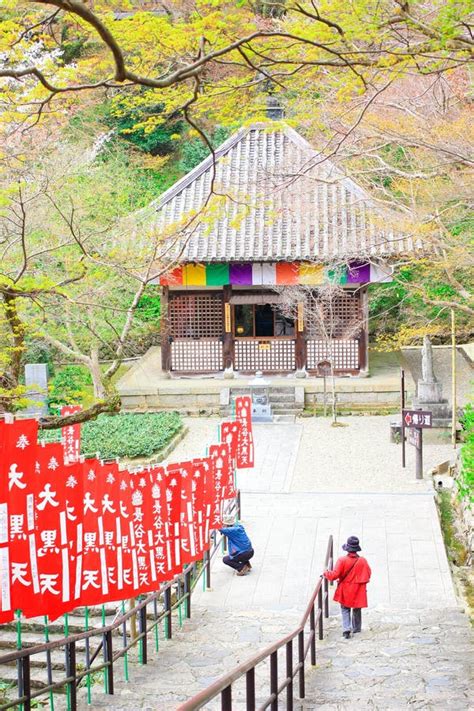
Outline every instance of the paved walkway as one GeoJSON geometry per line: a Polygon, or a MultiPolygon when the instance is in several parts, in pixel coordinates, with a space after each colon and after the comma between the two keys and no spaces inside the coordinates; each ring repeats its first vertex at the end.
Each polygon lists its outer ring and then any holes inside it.
{"type": "MultiPolygon", "coordinates": [[[[256,469],[239,473],[239,485],[242,490],[243,519],[256,550],[252,574],[238,578],[217,560],[213,568],[211,592],[196,591],[193,601],[193,616],[144,668],[133,668],[131,685],[117,684],[116,702],[96,694],[92,708],[169,710],[223,673],[292,629],[300,618],[321,571],[328,535],[334,534],[336,552],[348,535],[358,534],[374,572],[369,588],[370,610],[365,614],[363,634],[349,641],[341,640],[337,606],[332,603],[330,632],[319,648],[318,667],[309,674],[307,700],[295,709],[417,708],[468,709],[470,631],[465,616],[458,610],[433,498],[426,481],[418,482],[397,470],[392,460],[399,450],[388,442],[388,422],[381,418],[350,418],[347,428],[330,428],[323,419],[292,425],[260,425],[256,427],[256,469]],[[347,492],[347,477],[355,486],[347,492]]],[[[173,459],[200,454],[204,443],[213,438],[216,422],[192,419],[190,433],[173,454],[173,459]]],[[[263,692],[266,680],[264,668],[257,679],[257,688],[263,692]]],[[[238,687],[235,691],[236,709],[243,708],[238,687]]],[[[449,450],[435,453],[434,447],[429,456],[446,458],[449,450]]]]}

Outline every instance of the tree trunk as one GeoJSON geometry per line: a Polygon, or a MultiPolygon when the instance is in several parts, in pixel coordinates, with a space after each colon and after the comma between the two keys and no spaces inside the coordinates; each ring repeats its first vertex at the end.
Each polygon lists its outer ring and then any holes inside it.
{"type": "Polygon", "coordinates": [[[100,368],[98,348],[91,348],[90,357],[90,370],[93,382],[94,394],[95,399],[100,400],[105,400],[107,395],[103,380],[102,373],[100,368]]]}

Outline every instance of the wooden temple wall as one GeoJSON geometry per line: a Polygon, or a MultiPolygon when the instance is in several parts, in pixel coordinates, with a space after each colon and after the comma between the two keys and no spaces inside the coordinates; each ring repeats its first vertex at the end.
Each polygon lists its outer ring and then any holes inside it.
{"type": "Polygon", "coordinates": [[[289,373],[305,367],[311,373],[317,373],[319,363],[331,360],[337,373],[357,374],[367,366],[367,296],[365,288],[339,295],[330,308],[331,313],[324,313],[329,307],[323,304],[318,318],[314,316],[315,310],[308,306],[302,310],[301,322],[295,318],[295,336],[271,337],[239,337],[233,334],[232,306],[230,302],[232,287],[225,287],[220,291],[174,292],[163,286],[162,309],[162,347],[163,369],[177,373],[207,373],[220,372],[227,368],[246,373],[257,372],[289,373]]]}

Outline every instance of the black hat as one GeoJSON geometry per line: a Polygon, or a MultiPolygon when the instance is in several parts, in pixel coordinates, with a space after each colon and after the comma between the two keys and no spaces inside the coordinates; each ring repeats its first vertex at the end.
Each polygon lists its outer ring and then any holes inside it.
{"type": "Polygon", "coordinates": [[[342,546],[342,549],[348,552],[354,552],[361,551],[361,548],[359,544],[359,539],[355,536],[351,536],[347,539],[347,543],[342,546]]]}

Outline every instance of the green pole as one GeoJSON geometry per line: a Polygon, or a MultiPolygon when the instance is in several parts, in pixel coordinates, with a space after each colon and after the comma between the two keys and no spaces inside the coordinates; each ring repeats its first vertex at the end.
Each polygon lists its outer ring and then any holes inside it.
{"type": "MultiPolygon", "coordinates": [[[[22,639],[21,616],[21,610],[16,610],[16,615],[17,619],[16,624],[16,642],[17,650],[22,650],[22,639]]],[[[20,711],[23,711],[24,705],[20,703],[19,707],[20,711]]],[[[18,660],[17,662],[18,666],[20,663],[18,660]]],[[[22,694],[24,691],[22,688],[22,694]]]]}
{"type": "MultiPolygon", "coordinates": [[[[128,664],[128,652],[125,652],[124,657],[124,671],[125,681],[127,682],[129,681],[128,664]]],[[[125,603],[123,600],[121,604],[122,611],[122,615],[125,615],[125,603]]],[[[125,645],[126,643],[126,635],[125,637],[125,645]]]]}
{"type": "MultiPolygon", "coordinates": [[[[104,668],[103,671],[104,689],[105,693],[108,693],[108,683],[107,668],[104,668]]],[[[105,607],[103,604],[101,607],[101,613],[102,627],[105,627],[105,607]]],[[[102,643],[105,644],[105,638],[102,643]]]]}
{"type": "Polygon", "coordinates": [[[158,624],[156,624],[155,627],[155,651],[158,652],[159,650],[159,639],[158,624]]]}
{"type": "MultiPolygon", "coordinates": [[[[86,677],[87,699],[87,704],[90,705],[91,703],[91,684],[90,671],[89,669],[86,677]]],[[[89,610],[87,605],[85,608],[85,631],[89,631],[89,610]]],[[[89,659],[87,659],[87,663],[89,664],[89,659]]]]}
{"type": "MultiPolygon", "coordinates": [[[[67,613],[63,615],[64,629],[64,636],[67,638],[69,635],[69,624],[68,615],[67,613]]],[[[70,687],[69,683],[66,685],[67,707],[67,711],[71,711],[70,687]]]]}
{"type": "MultiPolygon", "coordinates": [[[[139,664],[142,665],[143,665],[143,643],[144,641],[141,637],[138,643],[138,650],[139,664]]],[[[142,631],[141,629],[140,632],[142,631]]]]}
{"type": "MultiPolygon", "coordinates": [[[[44,635],[45,643],[49,643],[49,636],[48,617],[46,614],[44,617],[44,635]]],[[[49,702],[50,710],[54,711],[54,697],[53,690],[49,690],[49,702]]],[[[48,650],[46,654],[49,662],[48,677],[48,684],[50,684],[52,680],[50,677],[51,661],[50,651],[48,650]]]]}

